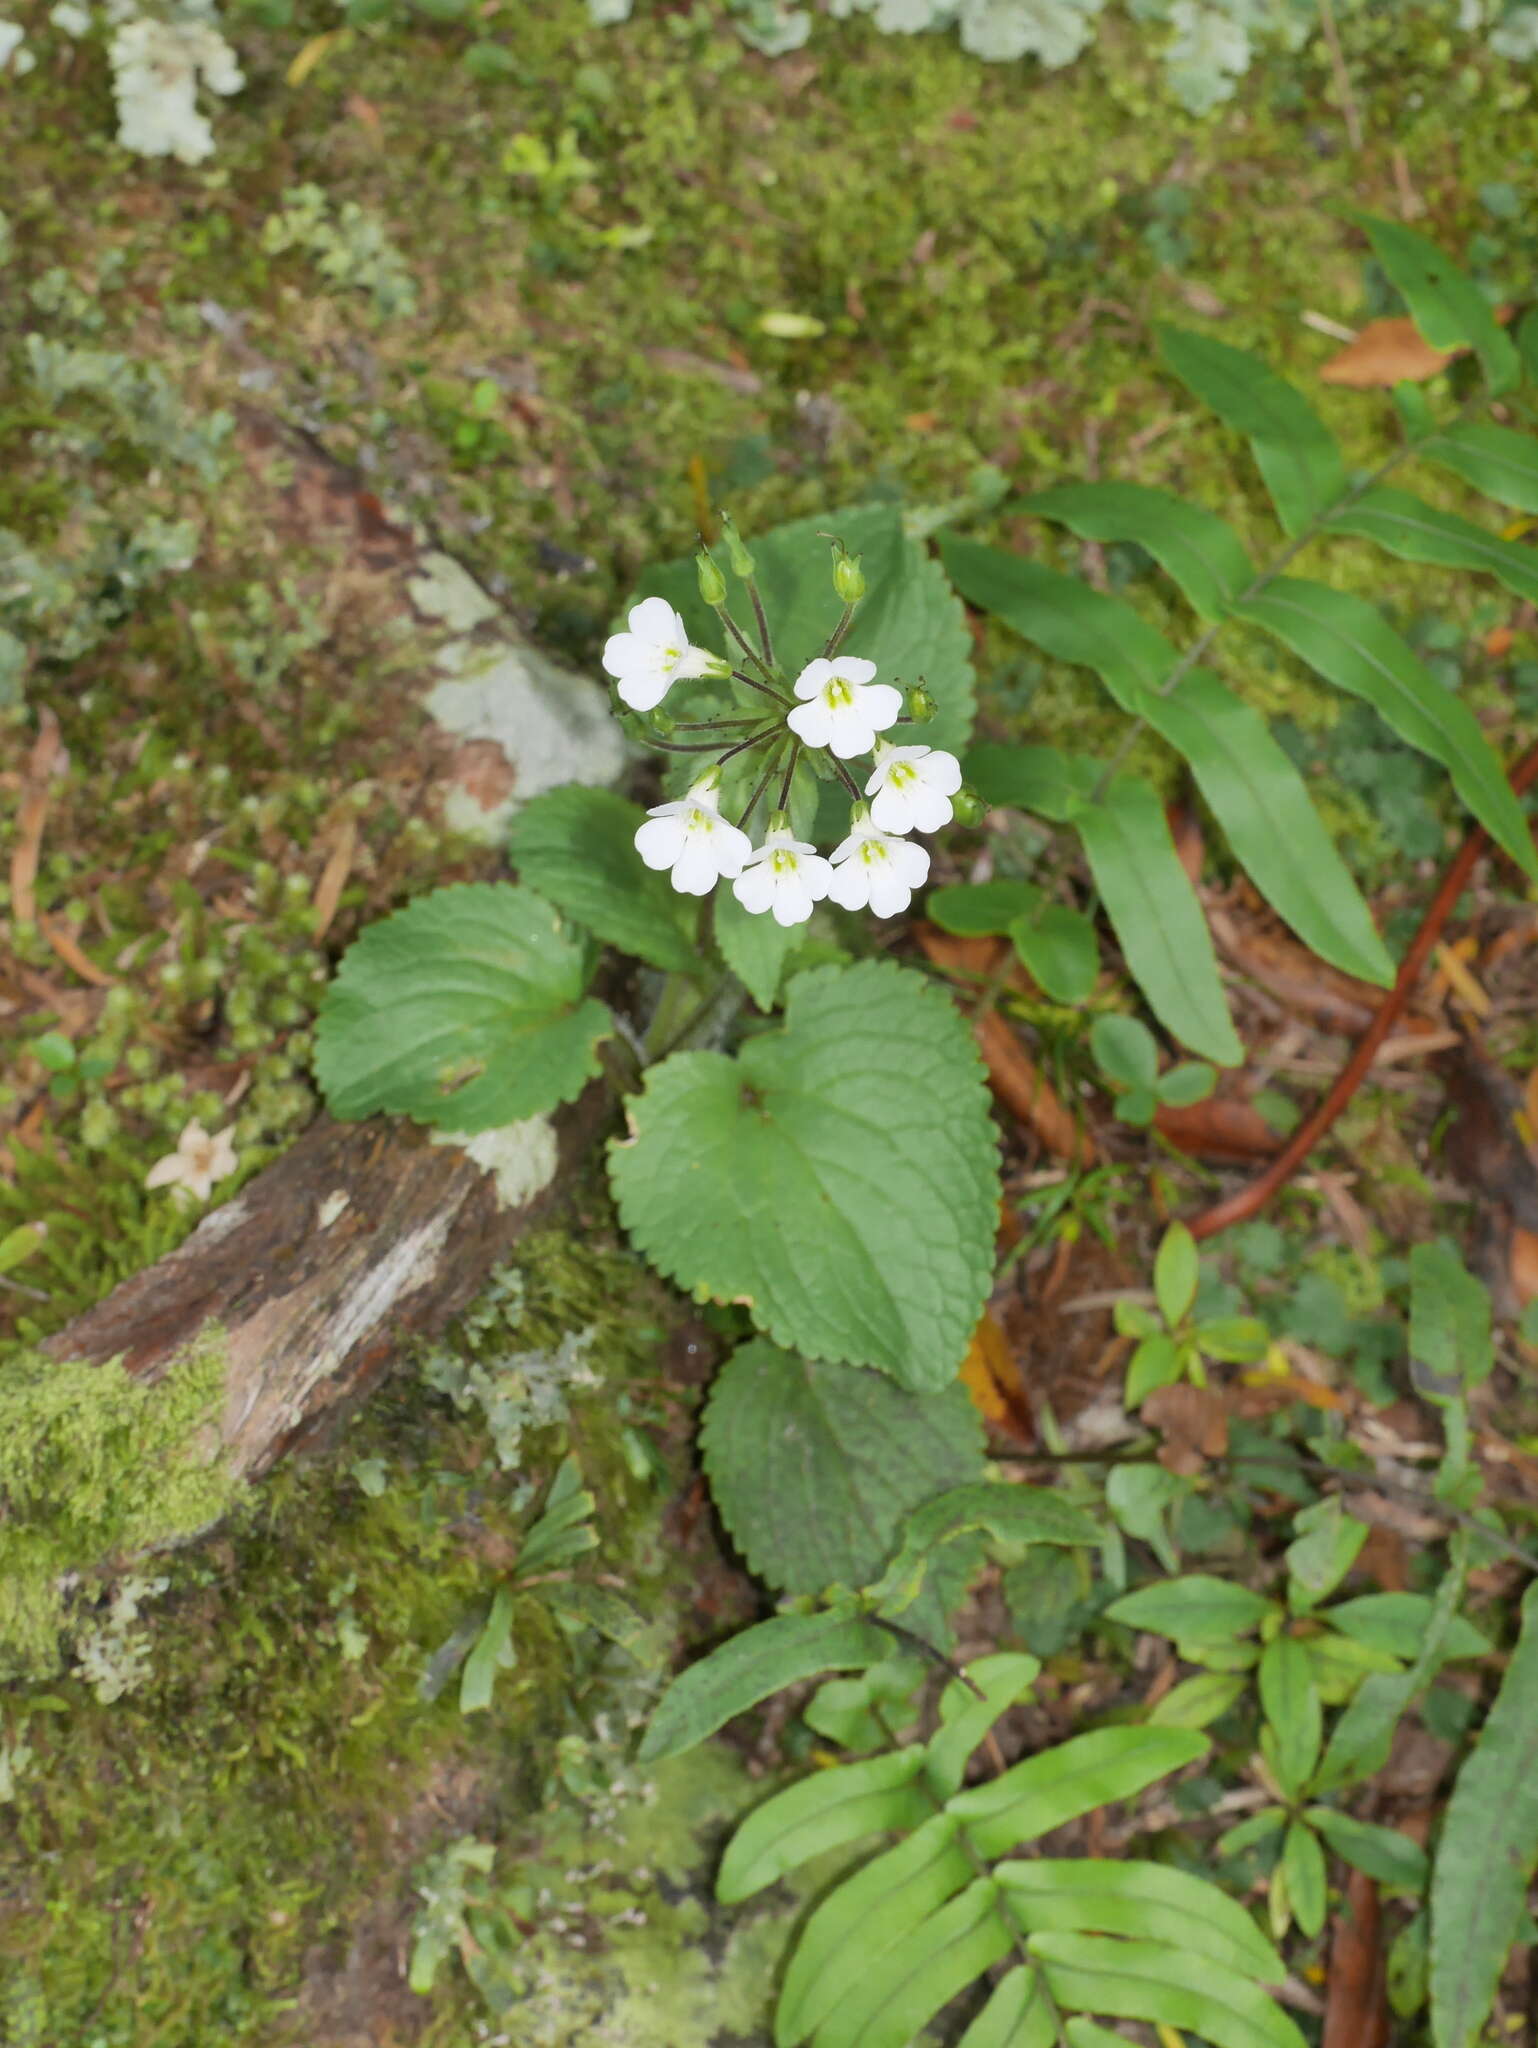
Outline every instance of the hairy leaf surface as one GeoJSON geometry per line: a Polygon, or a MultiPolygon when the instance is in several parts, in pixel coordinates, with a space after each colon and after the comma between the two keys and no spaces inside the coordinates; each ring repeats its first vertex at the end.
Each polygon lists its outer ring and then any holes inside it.
{"type": "Polygon", "coordinates": [[[536,796],[513,819],[509,834],[509,852],[522,880],[577,923],[605,942],[663,969],[695,974],[702,964],[695,936],[698,905],[673,890],[666,876],[646,868],[633,841],[645,814],[639,806],[606,789],[569,784],[536,796]]]}

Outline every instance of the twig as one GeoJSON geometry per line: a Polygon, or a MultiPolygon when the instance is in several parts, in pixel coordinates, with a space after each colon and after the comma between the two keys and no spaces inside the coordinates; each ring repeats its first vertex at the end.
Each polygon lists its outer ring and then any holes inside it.
{"type": "Polygon", "coordinates": [[[1339,36],[1332,0],[1318,0],[1321,27],[1328,51],[1348,140],[1353,151],[1360,152],[1364,141],[1363,128],[1339,36]]]}

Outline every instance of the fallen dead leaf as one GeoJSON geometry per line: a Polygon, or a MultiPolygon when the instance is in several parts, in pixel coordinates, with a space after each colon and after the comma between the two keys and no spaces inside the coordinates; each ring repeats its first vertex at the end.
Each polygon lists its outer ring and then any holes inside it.
{"type": "Polygon", "coordinates": [[[1228,1417],[1222,1397],[1213,1389],[1180,1383],[1156,1389],[1142,1404],[1141,1416],[1163,1436],[1157,1459],[1168,1471],[1188,1476],[1199,1474],[1208,1460],[1225,1455],[1228,1447],[1228,1417]]]}
{"type": "Polygon", "coordinates": [[[50,799],[50,785],[63,748],[58,718],[46,704],[39,709],[39,731],[28,758],[22,784],[16,839],[12,852],[10,872],[10,906],[13,919],[19,923],[31,923],[36,919],[35,882],[43,833],[50,799]]]}
{"type": "Polygon", "coordinates": [[[41,918],[38,927],[52,949],[64,963],[83,980],[97,987],[112,987],[118,978],[98,966],[85,955],[68,929],[50,919],[41,918]]]}
{"type": "Polygon", "coordinates": [[[1359,1870],[1351,1869],[1347,1875],[1343,1904],[1333,1922],[1322,2048],[1384,2048],[1389,2038],[1389,2016],[1386,1998],[1386,1967],[1377,1884],[1359,1870]]]}
{"type": "Polygon", "coordinates": [[[1034,1425],[1023,1382],[1005,1331],[991,1311],[985,1311],[977,1326],[961,1368],[961,1378],[976,1409],[991,1427],[1018,1443],[1031,1448],[1036,1442],[1034,1425]]]}
{"type": "Polygon", "coordinates": [[[1317,374],[1322,382],[1354,389],[1387,389],[1402,381],[1423,382],[1443,371],[1456,356],[1468,350],[1443,351],[1430,347],[1409,318],[1396,317],[1369,321],[1347,346],[1321,366],[1317,374]]]}
{"type": "Polygon", "coordinates": [[[1214,1095],[1203,1102],[1186,1106],[1160,1106],[1155,1115],[1155,1128],[1166,1140],[1192,1157],[1239,1163],[1274,1157],[1286,1141],[1271,1128],[1250,1102],[1239,1098],[1214,1095]]]}
{"type": "Polygon", "coordinates": [[[323,937],[332,922],[355,855],[358,835],[357,815],[351,813],[344,818],[317,885],[312,905],[312,934],[317,939],[323,937]]]}

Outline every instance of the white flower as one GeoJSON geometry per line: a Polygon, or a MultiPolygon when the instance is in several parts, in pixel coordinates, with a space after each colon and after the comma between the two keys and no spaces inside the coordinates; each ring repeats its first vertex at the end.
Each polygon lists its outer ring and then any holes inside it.
{"type": "Polygon", "coordinates": [[[874,771],[865,786],[873,823],[886,833],[901,834],[915,830],[933,833],[949,822],[953,814],[951,799],[961,787],[962,774],[959,761],[949,753],[924,746],[897,747],[878,740],[876,745],[874,771]]]}
{"type": "Polygon", "coordinates": [[[769,831],[762,846],[750,854],[732,885],[734,895],[746,910],[756,914],[769,910],[778,924],[787,928],[807,921],[815,903],[828,895],[833,875],[828,860],[818,855],[813,845],[796,840],[787,828],[769,831]]]}
{"type": "Polygon", "coordinates": [[[738,876],[752,849],[748,835],[719,816],[718,781],[714,772],[694,785],[685,799],[654,807],[636,833],[635,844],[645,865],[654,870],[671,870],[672,887],[683,893],[701,896],[709,892],[719,878],[738,876]]]}
{"type": "Polygon", "coordinates": [[[236,1171],[237,1162],[231,1132],[227,1129],[211,1137],[195,1119],[181,1133],[175,1151],[154,1163],[145,1177],[145,1186],[149,1189],[170,1185],[186,1190],[198,1201],[207,1201],[214,1185],[236,1171]]]}
{"type": "Polygon", "coordinates": [[[92,17],[88,7],[73,4],[73,0],[59,0],[59,4],[52,8],[49,19],[62,32],[73,37],[83,36],[90,30],[92,17]]]}
{"type": "Polygon", "coordinates": [[[902,695],[894,686],[872,683],[876,664],[863,658],[842,656],[834,659],[816,658],[803,669],[794,686],[795,696],[803,701],[787,714],[787,725],[809,747],[829,747],[838,758],[846,760],[871,751],[877,733],[891,726],[902,712],[902,695]]]}
{"type": "Polygon", "coordinates": [[[0,20],[0,74],[8,68],[13,76],[19,76],[33,68],[35,61],[33,54],[22,47],[26,31],[20,26],[7,20],[0,20]]]}
{"type": "Polygon", "coordinates": [[[652,596],[632,608],[627,617],[628,631],[608,638],[601,661],[606,673],[615,679],[618,697],[632,710],[647,712],[660,704],[675,680],[730,673],[729,665],[716,656],[690,645],[682,616],[662,597],[652,596]]]}
{"type": "Polygon", "coordinates": [[[927,880],[930,858],[928,851],[909,840],[881,832],[869,816],[855,816],[851,833],[831,855],[833,870],[829,893],[832,900],[850,911],[868,905],[876,915],[885,917],[899,914],[908,908],[913,892],[927,880]]]}

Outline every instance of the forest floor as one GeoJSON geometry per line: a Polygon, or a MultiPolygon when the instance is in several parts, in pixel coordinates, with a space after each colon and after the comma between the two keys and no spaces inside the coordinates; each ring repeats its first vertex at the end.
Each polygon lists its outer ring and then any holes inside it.
{"type": "MultiPolygon", "coordinates": [[[[33,649],[21,692],[0,706],[0,857],[26,856],[29,900],[0,929],[0,1254],[0,1365],[182,1238],[203,1209],[145,1180],[192,1120],[233,1134],[226,1200],[315,1114],[308,1030],[325,976],[360,925],[467,858],[462,841],[416,816],[414,762],[390,689],[419,653],[410,628],[370,617],[338,556],[295,528],[247,430],[258,416],[300,427],[477,577],[542,647],[586,671],[639,572],[683,552],[723,501],[744,531],[878,497],[1020,544],[1033,529],[1002,497],[1090,475],[1170,486],[1264,544],[1269,518],[1227,435],[1159,367],[1154,329],[1171,320],[1255,349],[1302,385],[1352,457],[1370,463],[1391,419],[1388,393],[1319,383],[1337,336],[1392,307],[1349,209],[1409,220],[1519,297],[1538,253],[1534,75],[1455,42],[1417,9],[1342,10],[1352,123],[1323,46],[1260,67],[1202,120],[1168,101],[1145,32],[1118,16],[1071,69],[979,65],[943,36],[908,39],[828,22],[804,52],[766,60],[701,7],[597,29],[578,0],[520,9],[498,77],[471,76],[458,30],[415,24],[332,34],[328,11],[239,37],[247,89],[215,109],[216,154],[192,169],[119,149],[102,44],[37,33],[35,69],[0,81],[7,177],[0,249],[0,615],[33,649]]],[[[753,1597],[689,1513],[688,1405],[712,1339],[618,1247],[600,1191],[587,1187],[462,1328],[396,1378],[330,1450],[280,1469],[209,1541],[146,1567],[84,1614],[61,1670],[18,1674],[0,1693],[0,2040],[17,2048],[359,2048],[359,2043],[688,2044],[757,2030],[776,1939],[774,1913],[717,1926],[686,1885],[752,1784],[729,1757],[679,1764],[660,1795],[616,1755],[655,1694],[663,1642],[740,1622],[753,1597]],[[507,1542],[573,1434],[611,1479],[600,1518],[619,1570],[658,1603],[654,1657],[576,1647],[539,1614],[491,1709],[469,1718],[423,1677],[490,1585],[507,1542]],[[599,1830],[613,1869],[579,1884],[604,1962],[587,1989],[558,1930],[507,2034],[499,2034],[496,1956],[466,1976],[491,1922],[574,1882],[599,1830]],[[475,1362],[511,1376],[515,1456],[473,1395],[475,1362]],[[442,1939],[435,1989],[408,1990],[405,1968],[442,1939]],[[504,1846],[495,1892],[472,1846],[504,1846]]],[[[1376,1070],[1287,1208],[1224,1245],[1232,1301],[1285,1296],[1294,1361],[1328,1361],[1295,1399],[1394,1413],[1377,1335],[1409,1242],[1442,1232],[1477,1245],[1508,1316],[1538,1287],[1499,1184],[1501,1148],[1433,1154],[1432,1131],[1480,1115],[1479,1083],[1409,1055],[1376,1070]]],[[[1293,735],[1392,944],[1425,908],[1455,825],[1435,777],[1372,721],[1341,713],[1295,662],[1244,643],[1246,694],[1293,735]]],[[[1513,755],[1538,709],[1533,613],[1484,586],[1336,546],[1332,575],[1372,595],[1513,755]]],[[[1109,1156],[1029,1250],[1059,1301],[1129,1284],[1175,1187],[1225,1184],[1107,1119],[1109,1156]]],[[[1538,1066],[1530,924],[1504,877],[1484,873],[1452,925],[1433,1004],[1473,1003],[1492,1061],[1522,1090],[1538,1066]]],[[[985,731],[1095,746],[1123,725],[1091,680],[977,627],[985,731]]],[[[998,1305],[999,1341],[1069,1425],[1104,1395],[1107,1323],[998,1305]]],[[[1338,1067],[1354,1021],[1331,1031],[1317,983],[1302,1000],[1255,1010],[1274,1115],[1296,1114],[1338,1067]]],[[[1103,1682],[1062,1634],[1055,1677],[1064,1714],[1103,1682]]],[[[1215,1510],[1180,1532],[1188,1556],[1249,1540],[1215,1510]]],[[[1074,1072],[1074,1026],[1045,1007],[1033,1021],[1059,1072],[1074,1072]]],[[[1498,1422],[1518,1464],[1535,1421],[1508,1377],[1498,1422]]],[[[1413,1530],[1382,1539],[1384,1584],[1413,1583],[1413,1530]]],[[[1061,1172],[1019,1137],[1016,1186],[1061,1172]]],[[[1172,764],[1147,740],[1135,760],[1175,789],[1172,764]]],[[[1116,550],[1089,565],[1115,583],[1139,567],[1116,550]]],[[[1254,919],[1243,893],[1213,878],[1230,920],[1254,919]]]]}

